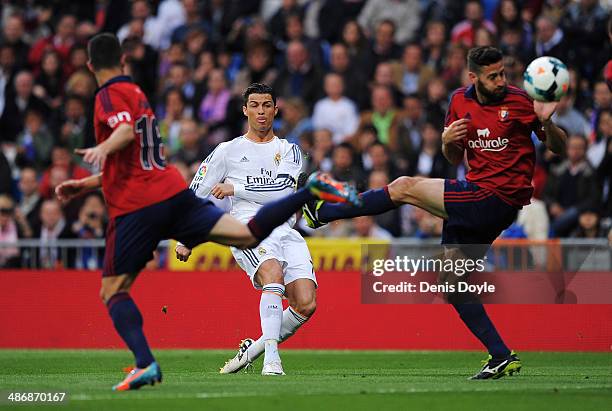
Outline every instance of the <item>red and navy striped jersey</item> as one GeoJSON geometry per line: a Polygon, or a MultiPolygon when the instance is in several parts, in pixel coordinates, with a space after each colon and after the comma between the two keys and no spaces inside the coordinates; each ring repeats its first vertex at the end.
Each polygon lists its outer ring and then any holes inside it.
{"type": "Polygon", "coordinates": [[[95,99],[94,118],[95,137],[98,144],[108,139],[119,124],[126,123],[133,127],[135,138],[128,146],[108,156],[103,171],[102,186],[110,217],[119,216],[165,200],[186,189],[188,186],[176,168],[166,164],[157,121],[144,93],[126,76],[118,76],[108,81],[97,90],[95,99]]]}
{"type": "Polygon", "coordinates": [[[533,192],[532,181],[535,162],[535,149],[531,136],[533,131],[542,142],[545,138],[541,124],[534,112],[532,99],[522,90],[516,87],[508,86],[506,97],[499,103],[483,105],[478,102],[474,86],[460,88],[452,94],[445,122],[445,128],[460,118],[470,119],[467,136],[458,143],[466,150],[469,171],[465,179],[494,192],[503,200],[517,208],[529,204],[533,192]]]}

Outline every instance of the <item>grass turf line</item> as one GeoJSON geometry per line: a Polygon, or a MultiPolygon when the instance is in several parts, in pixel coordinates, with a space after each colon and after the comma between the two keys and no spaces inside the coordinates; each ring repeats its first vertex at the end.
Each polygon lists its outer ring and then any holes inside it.
{"type": "MultiPolygon", "coordinates": [[[[308,351],[286,350],[281,352],[287,377],[261,377],[261,358],[256,364],[254,374],[218,375],[218,369],[234,352],[215,350],[155,350],[164,374],[164,381],[160,386],[144,387],[138,391],[120,393],[110,392],[110,387],[124,377],[121,369],[132,361],[128,351],[102,350],[0,350],[0,391],[39,392],[65,391],[69,393],[69,403],[63,406],[39,404],[14,406],[19,409],[156,410],[187,409],[264,409],[291,404],[291,409],[336,409],[350,406],[350,410],[414,408],[431,410],[516,409],[560,410],[571,409],[607,410],[612,402],[612,353],[519,353],[525,367],[520,375],[493,381],[467,381],[466,378],[478,370],[483,354],[475,352],[357,351],[308,351]]],[[[6,401],[0,401],[0,408],[8,407],[6,401]]]]}

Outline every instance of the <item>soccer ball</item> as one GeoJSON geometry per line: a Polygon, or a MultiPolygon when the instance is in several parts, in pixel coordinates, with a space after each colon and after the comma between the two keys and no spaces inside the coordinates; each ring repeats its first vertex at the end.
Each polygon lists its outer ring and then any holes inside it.
{"type": "Polygon", "coordinates": [[[527,92],[534,100],[546,102],[559,101],[562,96],[566,94],[569,88],[569,73],[565,64],[558,59],[553,57],[543,56],[532,61],[527,68],[524,74],[524,87],[527,92]]]}

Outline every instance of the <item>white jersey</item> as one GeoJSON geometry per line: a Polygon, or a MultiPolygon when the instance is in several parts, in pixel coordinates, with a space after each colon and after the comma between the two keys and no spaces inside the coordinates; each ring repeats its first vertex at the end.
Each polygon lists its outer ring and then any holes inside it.
{"type": "MultiPolygon", "coordinates": [[[[281,198],[295,191],[297,179],[302,167],[302,154],[298,146],[275,136],[271,141],[264,143],[256,143],[242,136],[220,144],[215,149],[201,164],[190,186],[198,197],[205,197],[209,195],[214,185],[222,182],[232,184],[234,188],[234,194],[230,199],[232,204],[230,214],[242,222],[247,222],[253,217],[262,205],[281,198]]],[[[291,227],[295,222],[295,216],[288,221],[291,227]]]]}
{"type": "MultiPolygon", "coordinates": [[[[271,202],[294,192],[297,180],[302,167],[302,155],[298,146],[277,137],[266,143],[256,143],[242,136],[229,141],[219,144],[213,152],[203,161],[190,186],[198,197],[207,197],[215,184],[223,182],[234,185],[234,195],[230,197],[231,203],[230,214],[242,222],[248,222],[265,203],[271,202]]],[[[232,255],[247,274],[255,288],[260,289],[260,285],[256,283],[255,276],[261,264],[268,259],[275,259],[281,263],[283,271],[283,280],[285,285],[299,279],[308,279],[317,284],[310,254],[306,242],[297,231],[292,228],[295,222],[295,215],[283,225],[277,228],[255,248],[241,250],[231,246],[232,255]]]]}

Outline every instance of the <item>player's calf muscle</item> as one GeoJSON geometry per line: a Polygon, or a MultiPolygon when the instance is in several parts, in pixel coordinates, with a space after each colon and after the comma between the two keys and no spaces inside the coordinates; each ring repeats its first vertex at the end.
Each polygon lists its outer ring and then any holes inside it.
{"type": "Polygon", "coordinates": [[[444,207],[444,180],[420,177],[414,177],[402,176],[390,183],[388,187],[390,198],[396,204],[410,204],[421,208],[439,217],[446,218],[447,216],[444,207]]]}

